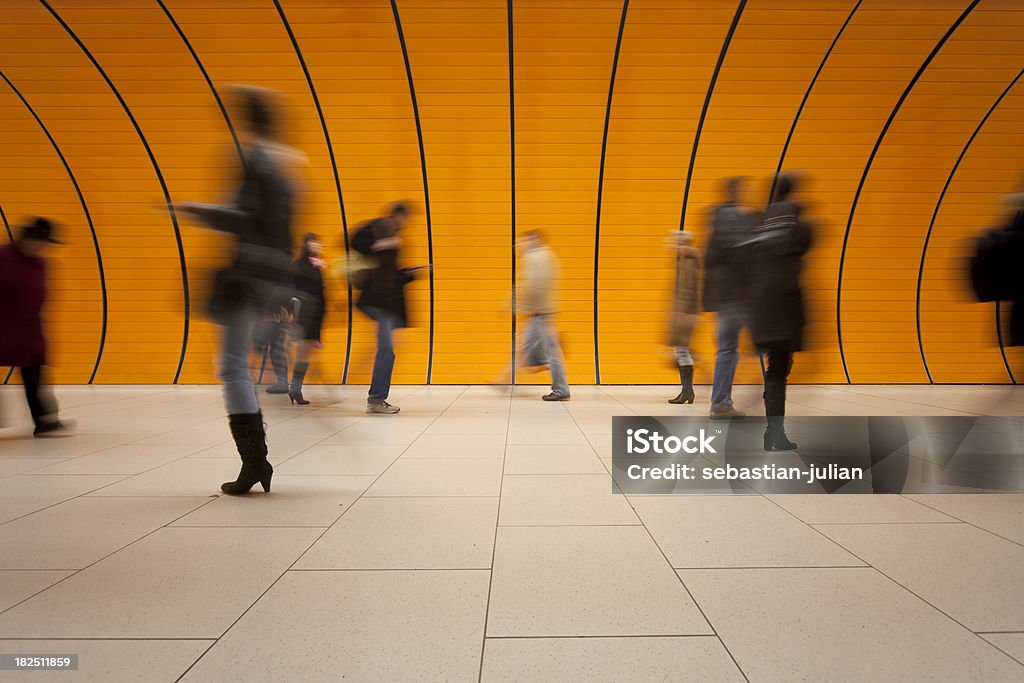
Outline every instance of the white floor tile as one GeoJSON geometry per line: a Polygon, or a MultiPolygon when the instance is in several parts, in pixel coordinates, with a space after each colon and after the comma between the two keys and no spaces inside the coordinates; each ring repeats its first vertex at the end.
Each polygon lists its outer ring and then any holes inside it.
{"type": "Polygon", "coordinates": [[[396,572],[288,572],[192,670],[184,680],[220,682],[228,680],[391,681],[427,680],[438,681],[472,681],[478,678],[489,574],[484,571],[400,571],[396,572]],[[262,657],[251,656],[254,651],[262,652],[262,657]]]}
{"type": "Polygon", "coordinates": [[[502,458],[505,453],[505,435],[469,434],[438,434],[426,433],[415,440],[402,455],[403,458],[502,458]]]}
{"type": "MultiPolygon", "coordinates": [[[[0,575],[0,612],[1,612],[47,588],[70,575],[72,571],[62,571],[46,570],[38,571],[16,570],[1,570],[0,575]]],[[[0,652],[10,652],[1,648],[0,652]]]]}
{"type": "Polygon", "coordinates": [[[0,653],[78,654],[78,669],[72,672],[62,671],[40,671],[22,676],[27,680],[58,683],[72,679],[77,683],[108,683],[112,681],[148,683],[177,680],[215,641],[208,640],[0,640],[0,653]]]}
{"type": "Polygon", "coordinates": [[[982,634],[983,638],[994,645],[998,648],[1024,665],[1024,632],[1019,633],[1012,633],[982,634]]]}
{"type": "Polygon", "coordinates": [[[815,494],[780,494],[767,496],[770,500],[801,520],[809,524],[902,522],[955,522],[952,518],[900,495],[867,495],[849,494],[837,495],[815,494]]]}
{"type": "Polygon", "coordinates": [[[644,529],[637,527],[498,527],[487,632],[488,636],[707,635],[712,631],[644,529]]]}
{"type": "Polygon", "coordinates": [[[606,474],[586,475],[510,475],[504,477],[499,525],[505,526],[613,525],[639,525],[640,521],[623,495],[613,492],[610,476],[606,474]]]}
{"type": "Polygon", "coordinates": [[[123,479],[123,475],[45,475],[23,474],[0,479],[0,524],[37,511],[92,491],[101,490],[107,485],[123,479]]]}
{"type": "Polygon", "coordinates": [[[594,450],[589,444],[559,445],[542,444],[534,445],[514,444],[508,446],[505,467],[505,473],[509,475],[522,474],[606,474],[607,472],[594,450]]]}
{"type": "Polygon", "coordinates": [[[501,484],[502,459],[453,459],[399,458],[377,481],[367,492],[366,496],[498,496],[501,484]]]}
{"type": "Polygon", "coordinates": [[[892,579],[975,631],[1024,630],[1024,611],[1019,608],[1024,602],[1024,547],[965,524],[882,524],[878,525],[830,525],[817,528],[892,579]]]}
{"type": "Polygon", "coordinates": [[[306,550],[322,529],[268,529],[164,528],[0,615],[0,638],[217,638],[306,550]]]}
{"type": "Polygon", "coordinates": [[[81,569],[124,547],[208,502],[208,498],[199,497],[185,498],[163,497],[155,499],[103,497],[78,497],[0,526],[0,548],[17,548],[17,552],[0,553],[0,569],[81,569]]]}
{"type": "Polygon", "coordinates": [[[680,571],[680,576],[750,681],[901,681],[916,680],[973,681],[1019,681],[1022,673],[1020,665],[966,629],[871,568],[842,569],[766,569],[696,570],[680,571]],[[892,656],[872,656],[885,651],[892,656]]]}
{"type": "Polygon", "coordinates": [[[377,476],[384,472],[399,456],[408,447],[401,444],[391,444],[371,442],[356,443],[318,444],[288,459],[275,469],[275,473],[294,475],[332,475],[377,476]]]}
{"type": "Polygon", "coordinates": [[[374,480],[373,476],[288,476],[275,472],[270,493],[265,495],[257,484],[258,494],[247,496],[222,496],[176,522],[174,526],[276,527],[300,526],[327,527],[337,520],[374,480]]]}
{"type": "Polygon", "coordinates": [[[1018,543],[1024,544],[1024,494],[936,494],[930,495],[924,494],[907,496],[912,500],[963,521],[974,525],[1018,543]]]}
{"type": "Polygon", "coordinates": [[[492,557],[498,506],[498,498],[463,497],[459,498],[362,498],[320,539],[313,545],[296,565],[296,569],[490,569],[492,557]]]}
{"type": "Polygon", "coordinates": [[[710,636],[688,637],[606,638],[491,638],[486,640],[482,677],[484,683],[499,681],[518,682],[525,681],[558,683],[574,680],[595,682],[636,681],[741,681],[745,679],[717,637],[710,636]]]}
{"type": "Polygon", "coordinates": [[[629,498],[640,518],[674,567],[710,568],[715,567],[797,567],[863,565],[861,561],[817,532],[760,496],[718,496],[678,495],[652,497],[636,496],[629,498]]]}

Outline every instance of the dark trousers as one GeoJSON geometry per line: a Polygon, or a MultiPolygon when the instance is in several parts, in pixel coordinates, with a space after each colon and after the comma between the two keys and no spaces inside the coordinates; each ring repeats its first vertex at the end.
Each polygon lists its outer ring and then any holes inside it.
{"type": "Polygon", "coordinates": [[[52,394],[47,388],[43,387],[41,382],[42,370],[41,366],[19,368],[28,404],[34,423],[38,426],[56,420],[58,409],[55,399],[52,394]]]}
{"type": "Polygon", "coordinates": [[[793,352],[788,342],[781,342],[763,346],[762,350],[767,360],[767,364],[764,379],[764,396],[766,416],[785,416],[785,406],[787,381],[791,370],[793,361],[793,352]]]}

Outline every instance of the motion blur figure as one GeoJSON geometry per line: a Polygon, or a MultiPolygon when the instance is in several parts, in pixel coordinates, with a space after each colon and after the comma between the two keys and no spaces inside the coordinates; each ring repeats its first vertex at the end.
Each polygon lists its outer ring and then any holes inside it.
{"type": "Polygon", "coordinates": [[[235,235],[237,239],[233,265],[219,273],[210,304],[210,312],[215,321],[224,326],[219,370],[231,433],[243,463],[236,481],[223,483],[221,489],[226,493],[236,495],[247,493],[257,482],[269,493],[273,469],[267,458],[268,452],[262,415],[249,371],[249,347],[255,322],[286,315],[283,311],[293,291],[291,220],[294,186],[287,173],[287,163],[294,153],[277,144],[278,126],[277,113],[269,92],[253,88],[239,88],[237,95],[243,129],[240,133],[244,157],[243,178],[233,205],[225,206],[189,203],[178,205],[179,210],[211,228],[235,235]]]}
{"type": "Polygon", "coordinates": [[[557,332],[553,324],[553,316],[557,313],[556,292],[558,272],[558,262],[552,250],[548,247],[539,231],[529,231],[519,241],[522,269],[520,311],[528,316],[525,334],[527,356],[536,356],[537,360],[526,360],[530,364],[546,364],[549,368],[552,380],[551,392],[541,397],[545,401],[562,401],[570,398],[563,353],[557,332]]]}
{"type": "Polygon", "coordinates": [[[765,451],[794,450],[798,445],[788,440],[784,430],[784,422],[787,382],[793,361],[793,354],[802,348],[805,317],[803,296],[800,278],[803,257],[810,247],[812,238],[810,226],[803,218],[803,206],[793,197],[798,178],[792,174],[782,174],[777,179],[774,196],[761,223],[748,243],[753,247],[752,320],[751,331],[754,343],[767,358],[764,386],[764,398],[767,421],[764,443],[765,451]]]}
{"type": "Polygon", "coordinates": [[[302,393],[303,382],[314,350],[322,347],[320,336],[326,308],[326,298],[323,272],[327,264],[322,258],[322,246],[317,235],[313,233],[307,233],[303,239],[303,246],[299,259],[293,264],[295,276],[295,289],[301,303],[297,324],[303,336],[297,343],[294,368],[288,394],[291,402],[306,406],[310,402],[304,399],[302,393]]]}
{"type": "Polygon", "coordinates": [[[17,240],[0,248],[0,349],[0,364],[19,368],[29,409],[35,426],[34,434],[37,438],[68,434],[67,426],[59,420],[57,403],[51,392],[41,384],[43,367],[46,363],[46,342],[43,330],[42,311],[46,298],[46,264],[44,256],[50,244],[60,244],[53,235],[54,225],[46,218],[35,218],[20,229],[17,240]]]}
{"type": "Polygon", "coordinates": [[[743,418],[744,414],[733,407],[732,390],[739,355],[739,340],[741,331],[750,325],[750,250],[743,244],[750,239],[758,218],[755,213],[743,205],[742,199],[747,179],[740,177],[731,177],[722,182],[726,200],[710,210],[710,229],[705,252],[703,302],[704,310],[717,313],[716,343],[717,347],[710,411],[710,419],[723,420],[743,418]]]}
{"type": "Polygon", "coordinates": [[[693,386],[694,369],[692,355],[689,348],[692,335],[698,318],[699,256],[698,252],[692,245],[692,238],[689,233],[675,231],[671,239],[676,253],[676,274],[670,323],[669,345],[674,347],[674,355],[680,378],[681,390],[675,398],[669,399],[669,404],[692,404],[695,397],[693,386]]]}
{"type": "Polygon", "coordinates": [[[396,414],[401,409],[388,403],[395,360],[393,330],[408,327],[408,320],[404,289],[415,277],[416,272],[429,266],[399,268],[399,251],[403,243],[400,233],[409,216],[410,209],[404,202],[396,202],[389,207],[388,215],[370,221],[362,226],[353,237],[351,246],[372,264],[364,273],[357,285],[362,291],[357,304],[358,308],[377,323],[377,346],[366,410],[367,414],[396,414]]]}
{"type": "Polygon", "coordinates": [[[253,336],[253,342],[254,350],[261,354],[265,352],[269,357],[276,381],[265,389],[268,394],[285,394],[289,393],[287,345],[287,322],[274,318],[258,322],[255,326],[253,336]]]}

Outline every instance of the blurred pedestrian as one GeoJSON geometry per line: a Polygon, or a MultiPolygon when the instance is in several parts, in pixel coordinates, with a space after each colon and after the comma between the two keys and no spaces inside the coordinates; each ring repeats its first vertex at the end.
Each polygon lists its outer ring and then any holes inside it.
{"type": "Polygon", "coordinates": [[[266,320],[259,321],[254,327],[253,342],[254,350],[259,354],[266,353],[269,357],[275,377],[275,382],[266,388],[266,394],[285,394],[289,393],[287,343],[287,333],[288,323],[277,317],[273,317],[266,320]]]}
{"type": "Polygon", "coordinates": [[[244,159],[243,178],[232,206],[186,203],[178,205],[179,210],[211,228],[236,235],[237,243],[233,265],[218,274],[210,306],[211,316],[224,327],[219,373],[232,436],[243,462],[237,480],[221,484],[225,493],[236,495],[247,493],[258,481],[268,493],[274,469],[267,459],[268,452],[262,415],[249,371],[249,349],[254,325],[262,319],[287,317],[286,308],[293,292],[291,225],[295,184],[288,174],[288,164],[297,155],[276,142],[279,134],[278,113],[269,92],[244,86],[237,91],[241,113],[240,120],[244,159]]]}
{"type": "Polygon", "coordinates": [[[68,434],[68,426],[59,420],[57,403],[51,391],[42,384],[43,368],[47,361],[46,340],[43,327],[42,312],[47,295],[45,254],[51,245],[61,243],[54,237],[55,225],[46,218],[34,218],[20,229],[17,240],[0,248],[0,360],[0,365],[9,365],[19,369],[31,415],[35,426],[33,434],[37,437],[63,436],[68,434]]]}
{"type": "Polygon", "coordinates": [[[567,380],[564,357],[558,334],[553,324],[553,316],[557,313],[556,292],[559,267],[557,259],[538,230],[526,232],[519,241],[521,264],[520,292],[518,298],[521,303],[519,311],[527,316],[524,349],[525,363],[529,365],[547,365],[551,374],[551,392],[541,397],[545,401],[561,401],[570,399],[570,390],[567,380]]]}
{"type": "Polygon", "coordinates": [[[359,228],[352,240],[351,246],[370,267],[354,275],[353,280],[362,291],[357,304],[358,308],[377,323],[377,346],[366,410],[370,414],[397,414],[401,408],[388,403],[395,360],[393,330],[408,327],[408,320],[404,287],[415,278],[415,273],[430,266],[399,268],[399,251],[403,243],[400,233],[409,216],[409,207],[403,202],[395,202],[390,207],[387,215],[370,221],[359,228]]]}
{"type": "Polygon", "coordinates": [[[693,386],[694,369],[692,355],[689,348],[692,335],[698,318],[699,256],[697,249],[692,246],[692,235],[681,231],[674,231],[673,240],[676,253],[676,274],[670,323],[669,345],[674,347],[674,357],[679,373],[681,388],[680,393],[674,398],[667,400],[671,404],[692,404],[695,397],[693,386]]]}
{"type": "Polygon", "coordinates": [[[711,209],[709,231],[704,262],[703,309],[717,314],[716,329],[717,348],[710,409],[710,419],[723,420],[743,418],[744,414],[733,407],[732,390],[739,354],[739,340],[741,331],[750,325],[750,250],[743,245],[750,237],[759,217],[742,203],[747,180],[741,176],[725,179],[723,185],[725,200],[711,209]]]}
{"type": "Polygon", "coordinates": [[[310,402],[304,399],[302,393],[303,382],[314,350],[322,347],[320,336],[326,308],[325,288],[323,274],[326,264],[322,257],[322,246],[317,235],[313,233],[308,233],[304,236],[302,251],[299,258],[294,264],[296,292],[300,301],[299,315],[296,324],[302,335],[296,344],[295,362],[288,395],[291,402],[306,406],[310,402]]]}
{"type": "Polygon", "coordinates": [[[752,315],[751,331],[754,343],[767,360],[764,382],[764,397],[767,425],[764,437],[764,450],[769,451],[793,450],[798,446],[787,438],[784,428],[785,403],[788,377],[792,367],[794,353],[802,349],[805,314],[800,277],[803,257],[810,247],[812,239],[811,227],[803,216],[803,206],[794,197],[798,179],[794,174],[781,174],[777,180],[774,197],[750,241],[754,257],[752,315]]]}

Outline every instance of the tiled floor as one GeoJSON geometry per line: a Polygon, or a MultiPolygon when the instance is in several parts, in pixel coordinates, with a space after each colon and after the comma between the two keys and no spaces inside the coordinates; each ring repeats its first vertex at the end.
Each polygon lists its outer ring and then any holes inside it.
{"type": "MultiPolygon", "coordinates": [[[[696,406],[667,406],[671,387],[575,387],[573,402],[550,404],[539,401],[542,387],[521,387],[506,395],[484,386],[395,387],[392,400],[404,409],[398,416],[365,416],[363,387],[309,387],[307,408],[267,395],[263,400],[275,477],[271,495],[221,497],[217,486],[238,471],[217,387],[59,387],[65,415],[78,421],[77,436],[58,440],[32,440],[17,387],[0,389],[7,429],[0,430],[0,653],[79,654],[78,674],[0,674],[2,680],[147,681],[443,681],[694,680],[1023,681],[1024,666],[1024,454],[965,462],[952,478],[928,480],[931,462],[911,462],[911,494],[883,496],[812,496],[713,489],[698,495],[629,496],[613,493],[609,474],[612,415],[700,414],[707,407],[707,387],[699,387],[696,406]],[[968,494],[959,481],[982,481],[1020,493],[968,494]]],[[[1024,415],[1024,388],[970,386],[936,387],[795,386],[789,394],[792,415],[1024,415]]],[[[739,407],[758,412],[760,387],[736,387],[739,407]]]]}

